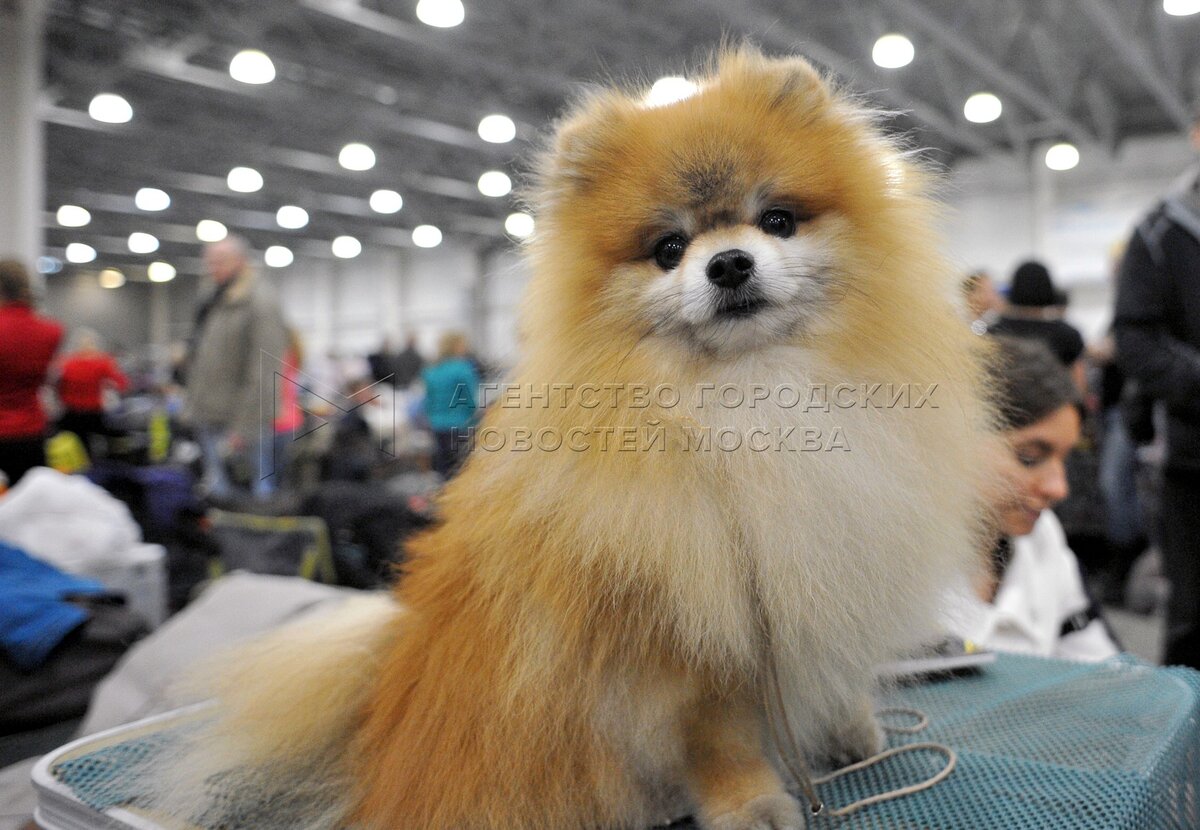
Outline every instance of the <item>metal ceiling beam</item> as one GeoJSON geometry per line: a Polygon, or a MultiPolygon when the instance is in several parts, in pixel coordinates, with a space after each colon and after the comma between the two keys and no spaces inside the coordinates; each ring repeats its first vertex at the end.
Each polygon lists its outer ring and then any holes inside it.
{"type": "Polygon", "coordinates": [[[1190,129],[1192,120],[1187,106],[1179,92],[1164,79],[1162,71],[1157,68],[1143,47],[1140,38],[1124,24],[1106,0],[1076,0],[1075,5],[1082,14],[1087,17],[1108,42],[1110,47],[1150,93],[1175,124],[1185,132],[1190,129]]]}
{"type": "MultiPolygon", "coordinates": [[[[146,182],[145,171],[111,164],[106,168],[104,181],[108,186],[126,184],[126,193],[101,192],[77,185],[49,183],[48,195],[64,203],[78,203],[97,213],[106,213],[137,218],[139,226],[129,230],[170,227],[169,217],[180,219],[182,213],[174,206],[168,215],[146,212],[135,207],[132,193],[146,182]]],[[[372,211],[366,198],[326,192],[310,192],[309,197],[298,200],[312,215],[310,226],[336,224],[339,216],[367,220],[361,227],[373,230],[390,227],[386,223],[394,220],[372,211]]],[[[196,210],[193,204],[181,212],[193,220],[216,217],[236,228],[266,231],[301,237],[305,232],[280,229],[273,211],[238,206],[222,200],[217,209],[196,210]]],[[[448,231],[504,237],[503,222],[497,217],[465,212],[460,208],[430,210],[427,205],[419,218],[410,214],[401,217],[411,226],[429,219],[448,231]]],[[[194,194],[204,197],[235,198],[222,178],[178,171],[164,171],[155,176],[158,184],[174,193],[194,194]]],[[[462,200],[467,199],[479,205],[488,205],[494,201],[482,196],[473,185],[456,180],[424,177],[423,184],[430,190],[462,200]]],[[[55,227],[56,223],[52,214],[46,214],[46,227],[55,227]]],[[[194,242],[194,224],[186,226],[188,239],[194,242]]],[[[70,175],[70,170],[65,181],[78,182],[83,178],[70,175]]]]}
{"type": "Polygon", "coordinates": [[[999,119],[1015,155],[1021,158],[1028,158],[1030,151],[1030,144],[1029,137],[1022,126],[1017,121],[1016,117],[1003,117],[999,119]]]}
{"type": "Polygon", "coordinates": [[[939,87],[942,92],[944,100],[951,112],[962,111],[968,95],[979,90],[966,89],[962,73],[956,72],[943,51],[936,49],[931,49],[929,55],[939,87]]]}
{"type": "Polygon", "coordinates": [[[364,7],[356,0],[299,0],[300,6],[311,11],[410,45],[451,60],[456,66],[469,67],[495,75],[500,72],[509,80],[531,88],[547,90],[560,94],[568,93],[579,85],[580,80],[543,67],[533,71],[522,71],[510,66],[498,65],[486,56],[465,51],[456,45],[452,39],[439,38],[436,33],[423,26],[416,26],[364,7]]]}
{"type": "MultiPolygon", "coordinates": [[[[1008,55],[1026,29],[1028,10],[1027,5],[1007,0],[998,3],[994,0],[979,9],[991,13],[990,38],[995,48],[995,54],[1008,55]]],[[[970,10],[968,4],[959,4],[958,11],[965,16],[970,10]]]]}
{"type": "Polygon", "coordinates": [[[982,47],[944,24],[929,12],[911,0],[882,0],[885,6],[911,25],[924,32],[965,63],[984,75],[1001,91],[1019,100],[1042,117],[1058,122],[1066,133],[1077,142],[1087,143],[1095,140],[1095,135],[1088,127],[1077,120],[1042,93],[1031,86],[1023,79],[1003,67],[988,55],[982,47]]]}
{"type": "Polygon", "coordinates": [[[1185,77],[1185,55],[1178,42],[1177,31],[1172,24],[1178,19],[1165,14],[1155,13],[1151,15],[1151,24],[1163,67],[1169,82],[1176,88],[1183,89],[1186,82],[1185,77]]]}
{"type": "MultiPolygon", "coordinates": [[[[247,85],[234,80],[225,72],[199,67],[189,63],[175,50],[143,47],[132,51],[126,57],[127,65],[132,69],[171,81],[190,84],[227,93],[265,101],[272,93],[270,87],[283,88],[294,100],[311,94],[311,90],[299,84],[278,78],[268,86],[247,85]]],[[[403,134],[442,144],[476,151],[483,155],[498,156],[507,154],[502,146],[484,142],[472,131],[426,118],[404,115],[373,100],[361,99],[368,120],[380,129],[403,134]]]]}
{"type": "MultiPolygon", "coordinates": [[[[54,213],[47,211],[44,216],[45,227],[66,238],[82,239],[96,247],[92,240],[116,240],[120,243],[113,248],[133,256],[152,258],[159,255],[159,251],[149,254],[135,254],[128,249],[127,240],[123,227],[127,212],[115,212],[116,221],[103,215],[110,212],[99,205],[93,211],[96,221],[82,228],[63,228],[57,225],[54,213]]],[[[139,224],[137,230],[152,234],[163,244],[198,247],[203,244],[196,237],[194,224],[183,224],[165,221],[161,218],[150,218],[147,222],[139,224]]],[[[234,222],[230,218],[229,222],[238,229],[265,230],[251,225],[234,222]]],[[[114,200],[112,194],[95,194],[97,198],[114,200]]],[[[88,192],[80,192],[78,196],[87,197],[88,192]]],[[[151,215],[141,214],[145,218],[151,215]]]]}
{"type": "Polygon", "coordinates": [[[317,12],[394,39],[403,41],[426,48],[432,48],[430,30],[404,22],[385,14],[364,7],[356,0],[300,0],[300,5],[317,12]]]}
{"type": "MultiPolygon", "coordinates": [[[[336,91],[338,95],[352,94],[359,100],[358,110],[362,117],[377,129],[409,135],[445,145],[468,149],[495,157],[511,155],[506,146],[484,143],[474,131],[426,117],[411,116],[397,112],[393,106],[381,102],[374,96],[380,86],[388,86],[383,81],[373,82],[365,76],[363,67],[327,66],[331,56],[323,55],[315,61],[311,56],[302,61],[290,60],[288,54],[281,55],[272,49],[279,71],[276,80],[269,86],[247,85],[234,80],[227,72],[195,65],[189,60],[211,43],[209,37],[193,32],[169,46],[142,43],[124,52],[121,65],[126,69],[171,81],[265,102],[280,97],[279,90],[284,89],[283,98],[296,102],[311,99],[313,86],[290,78],[288,69],[293,68],[303,74],[314,70],[340,78],[349,77],[357,81],[367,81],[373,89],[369,95],[353,85],[338,85],[336,91]]],[[[371,19],[387,17],[340,0],[313,0],[313,5],[326,5],[331,10],[359,9],[349,13],[353,19],[371,19]]],[[[393,37],[404,27],[420,35],[417,28],[392,20],[398,28],[388,30],[393,37]]],[[[519,135],[533,136],[537,131],[524,123],[519,123],[519,135]]],[[[95,76],[95,67],[84,63],[81,70],[87,77],[95,76]]],[[[275,11],[295,9],[275,3],[275,11]]],[[[228,26],[222,26],[220,31],[227,34],[228,26]]]]}
{"type": "MultiPolygon", "coordinates": [[[[123,238],[102,238],[88,241],[97,251],[99,255],[93,262],[85,264],[64,263],[65,271],[48,279],[58,279],[71,273],[91,273],[96,275],[105,268],[114,267],[121,271],[129,283],[150,283],[146,273],[149,261],[154,255],[137,255],[128,251],[123,238]]],[[[197,256],[165,254],[158,258],[167,261],[177,269],[176,281],[182,278],[204,275],[206,271],[202,258],[197,256]]],[[[64,259],[65,246],[74,240],[48,229],[46,252],[64,259]]]]}
{"type": "MultiPolygon", "coordinates": [[[[934,64],[940,89],[950,112],[949,117],[938,107],[918,99],[896,86],[879,69],[871,73],[875,82],[884,82],[884,91],[878,94],[887,98],[892,105],[907,111],[952,141],[982,154],[1002,153],[1005,149],[987,142],[986,138],[955,119],[962,109],[965,98],[959,77],[954,74],[942,52],[934,50],[934,64]]],[[[849,0],[841,0],[842,16],[849,22],[863,54],[868,54],[877,36],[891,30],[876,7],[864,7],[849,0]]],[[[858,69],[859,63],[826,49],[826,58],[831,61],[840,61],[840,68],[835,69],[831,63],[827,66],[850,80],[858,69]]],[[[861,87],[867,82],[861,77],[853,81],[861,87]]]]}
{"type": "Polygon", "coordinates": [[[145,44],[126,52],[122,61],[129,69],[226,93],[254,98],[263,98],[264,91],[262,87],[245,84],[236,81],[226,72],[196,66],[188,62],[186,54],[176,49],[166,48],[145,44]]]}
{"type": "Polygon", "coordinates": [[[884,88],[874,87],[863,79],[854,62],[823,45],[810,42],[799,48],[801,52],[843,77],[859,89],[879,97],[900,110],[909,112],[917,119],[960,146],[982,155],[1001,154],[1005,150],[978,133],[957,124],[937,107],[913,96],[894,84],[884,88]]]}
{"type": "MultiPolygon", "coordinates": [[[[343,177],[347,174],[332,157],[297,149],[276,146],[262,147],[250,143],[244,156],[268,167],[284,168],[321,175],[343,177]]],[[[494,204],[492,198],[481,195],[475,182],[405,170],[402,174],[393,178],[410,191],[482,204],[494,204]]],[[[170,169],[157,174],[164,185],[211,195],[230,195],[225,180],[220,177],[170,169]]],[[[47,104],[41,108],[41,116],[44,122],[115,135],[129,132],[127,128],[95,122],[84,113],[47,104]]],[[[139,140],[147,140],[158,146],[179,146],[189,138],[195,137],[160,128],[148,128],[143,125],[135,133],[139,140]]],[[[237,152],[237,143],[226,141],[224,147],[232,158],[237,152]]]]}
{"type": "Polygon", "coordinates": [[[1035,59],[1050,95],[1059,107],[1066,107],[1076,97],[1075,91],[1083,72],[1083,61],[1076,56],[1067,52],[1042,24],[1036,22],[1029,31],[1029,36],[1034,48],[1035,59]]]}
{"type": "Polygon", "coordinates": [[[1101,139],[1110,150],[1116,149],[1119,118],[1117,108],[1110,93],[1105,85],[1096,79],[1087,83],[1084,88],[1084,98],[1101,139]]]}
{"type": "MultiPolygon", "coordinates": [[[[130,198],[115,194],[78,190],[72,195],[79,203],[87,204],[96,217],[95,222],[83,228],[63,228],[57,225],[55,213],[48,211],[43,216],[44,227],[58,238],[87,242],[99,250],[150,259],[164,254],[135,254],[129,251],[125,234],[116,236],[111,233],[124,227],[153,234],[165,246],[185,245],[192,248],[204,244],[196,238],[194,223],[184,224],[133,208],[130,198]],[[125,224],[129,217],[139,220],[132,224],[125,224]]],[[[272,244],[283,244],[294,248],[305,245],[328,246],[328,237],[279,227],[272,212],[247,209],[226,210],[221,216],[222,222],[240,233],[271,234],[272,244]]],[[[457,214],[438,223],[447,233],[494,238],[507,238],[502,220],[475,215],[457,214]]],[[[403,226],[372,224],[350,229],[363,241],[395,247],[416,247],[411,240],[412,229],[420,221],[406,221],[403,226]]],[[[359,205],[338,205],[329,199],[320,209],[352,216],[367,216],[378,219],[378,215],[370,211],[365,200],[359,205]]]]}
{"type": "Polygon", "coordinates": [[[980,154],[993,154],[1003,152],[1002,148],[975,132],[957,124],[938,108],[910,94],[893,82],[885,83],[881,89],[877,82],[883,78],[877,74],[872,78],[876,83],[866,80],[858,63],[821,44],[804,39],[773,16],[752,11],[746,4],[732,4],[718,0],[702,0],[702,4],[745,31],[761,33],[760,37],[805,55],[828,68],[862,92],[884,100],[890,105],[907,112],[959,146],[980,154]]]}

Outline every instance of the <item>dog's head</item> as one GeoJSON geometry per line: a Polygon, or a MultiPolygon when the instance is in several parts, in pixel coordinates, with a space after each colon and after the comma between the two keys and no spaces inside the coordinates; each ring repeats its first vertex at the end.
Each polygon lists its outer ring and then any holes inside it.
{"type": "Polygon", "coordinates": [[[772,60],[745,49],[724,55],[690,98],[664,106],[650,106],[643,98],[612,92],[595,95],[562,123],[542,166],[537,202],[540,238],[534,248],[540,271],[553,273],[554,287],[541,290],[537,299],[577,329],[596,326],[673,339],[705,354],[731,356],[769,344],[806,341],[840,328],[856,294],[868,306],[889,301],[871,267],[880,267],[897,230],[894,204],[911,172],[861,111],[834,95],[810,65],[800,59],[772,60]]]}

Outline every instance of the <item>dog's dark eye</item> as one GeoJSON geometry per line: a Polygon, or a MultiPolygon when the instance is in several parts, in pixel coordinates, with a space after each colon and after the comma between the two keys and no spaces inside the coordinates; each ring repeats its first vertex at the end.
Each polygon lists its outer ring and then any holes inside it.
{"type": "Polygon", "coordinates": [[[664,270],[670,270],[676,267],[682,259],[687,247],[687,241],[682,235],[672,234],[661,239],[657,244],[654,250],[654,258],[657,265],[664,270]]]}
{"type": "Polygon", "coordinates": [[[796,220],[792,212],[782,209],[772,209],[763,213],[759,221],[759,228],[766,234],[786,239],[795,233],[796,220]]]}

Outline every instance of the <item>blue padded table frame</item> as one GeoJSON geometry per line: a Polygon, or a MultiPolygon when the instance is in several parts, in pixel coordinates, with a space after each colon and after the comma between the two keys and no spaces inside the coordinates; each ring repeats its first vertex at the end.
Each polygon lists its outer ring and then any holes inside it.
{"type": "MultiPolygon", "coordinates": [[[[891,689],[881,696],[880,705],[912,707],[928,715],[930,726],[918,735],[893,734],[891,745],[930,741],[943,743],[958,752],[958,765],[949,778],[927,791],[867,807],[847,817],[819,816],[809,822],[812,830],[863,828],[886,830],[1184,830],[1200,827],[1200,673],[1180,668],[1153,668],[1128,660],[1083,664],[1001,654],[996,662],[977,674],[891,689]]],[[[152,817],[137,810],[136,768],[159,752],[170,751],[173,731],[185,730],[188,717],[165,717],[76,742],[45,757],[35,772],[40,819],[49,830],[78,827],[188,827],[187,817],[152,817]],[[84,817],[56,823],[56,814],[84,817]]],[[[821,786],[820,795],[832,808],[926,779],[943,767],[945,757],[933,752],[908,753],[821,786]]],[[[260,813],[244,830],[268,830],[260,813]]],[[[695,826],[685,819],[672,825],[675,830],[695,826]]]]}

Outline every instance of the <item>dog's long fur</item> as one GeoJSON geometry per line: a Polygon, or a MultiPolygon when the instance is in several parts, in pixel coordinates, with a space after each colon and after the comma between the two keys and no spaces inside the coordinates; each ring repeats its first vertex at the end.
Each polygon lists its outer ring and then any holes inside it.
{"type": "Polygon", "coordinates": [[[520,406],[494,406],[483,423],[498,434],[604,428],[661,435],[662,444],[633,452],[593,442],[585,449],[477,451],[441,497],[441,523],[412,542],[396,608],[382,606],[359,620],[365,658],[345,659],[345,637],[305,636],[303,648],[260,647],[252,673],[297,678],[272,687],[270,707],[253,677],[229,687],[221,734],[232,755],[271,773],[258,781],[266,789],[327,793],[300,826],[422,829],[639,828],[690,808],[710,830],[802,828],[804,819],[783,787],[765,731],[762,693],[766,655],[775,661],[800,745],[816,759],[858,757],[877,750],[880,735],[871,715],[872,666],[911,646],[929,631],[938,592],[976,551],[980,460],[987,417],[971,335],[954,313],[948,269],[938,256],[922,177],[852,104],[836,96],[803,60],[771,60],[744,49],[725,53],[694,97],[659,109],[616,91],[594,95],[564,121],[542,166],[535,196],[538,221],[516,390],[573,384],[562,406],[526,396],[520,406]],[[755,246],[790,315],[716,325],[685,320],[691,259],[669,274],[652,261],[653,234],[675,222],[689,227],[689,256],[704,257],[731,245],[755,246]],[[930,406],[820,408],[784,405],[777,396],[752,406],[700,406],[687,394],[678,406],[633,406],[628,390],[638,385],[833,388],[875,383],[937,387],[930,406]],[[842,432],[849,451],[699,451],[688,443],[698,430],[777,431],[793,427],[842,432]],[[764,193],[804,206],[793,240],[763,238],[737,206],[764,193]],[[619,391],[604,406],[585,406],[577,390],[602,382],[619,391]]]}

